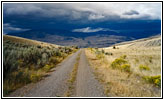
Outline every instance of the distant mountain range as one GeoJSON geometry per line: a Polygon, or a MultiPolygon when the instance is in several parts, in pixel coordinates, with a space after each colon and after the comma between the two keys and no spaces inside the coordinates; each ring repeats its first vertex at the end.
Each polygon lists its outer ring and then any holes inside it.
{"type": "Polygon", "coordinates": [[[108,22],[99,22],[95,24],[92,24],[78,25],[77,26],[72,24],[63,25],[63,28],[61,28],[62,24],[63,23],[59,24],[60,28],[57,27],[59,26],[55,24],[51,25],[39,25],[39,28],[35,26],[36,27],[32,26],[29,31],[13,33],[13,32],[7,34],[10,35],[17,36],[26,38],[31,39],[47,42],[56,44],[61,45],[76,45],[80,47],[107,47],[115,43],[143,38],[159,34],[161,33],[161,21],[159,20],[135,20],[133,21],[120,21],[116,22],[112,21],[108,22]],[[100,28],[111,29],[104,31],[102,30],[94,32],[75,32],[71,30],[75,29],[86,28],[86,27],[90,27],[94,29],[96,28],[100,28]]]}

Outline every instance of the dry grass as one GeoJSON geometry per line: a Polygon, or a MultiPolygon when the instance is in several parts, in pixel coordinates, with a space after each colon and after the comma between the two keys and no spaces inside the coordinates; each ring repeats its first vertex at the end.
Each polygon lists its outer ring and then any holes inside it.
{"type": "Polygon", "coordinates": [[[3,41],[8,40],[12,42],[19,43],[24,43],[30,45],[39,45],[43,47],[47,47],[48,46],[49,47],[54,46],[55,47],[59,47],[59,45],[52,44],[44,42],[36,41],[37,40],[32,40],[24,38],[14,36],[4,35],[3,36],[3,41]]]}
{"type": "MultiPolygon", "coordinates": [[[[98,80],[103,84],[104,84],[104,92],[107,96],[118,97],[160,97],[161,95],[161,91],[160,87],[156,87],[155,85],[145,81],[142,77],[145,76],[153,76],[160,75],[161,73],[161,50],[160,46],[149,47],[137,46],[139,45],[125,44],[127,45],[123,45],[117,46],[115,47],[120,49],[113,49],[113,47],[99,49],[100,52],[102,49],[106,52],[112,53],[114,55],[105,55],[105,59],[99,59],[97,58],[95,53],[93,53],[97,50],[92,49],[88,49],[86,50],[86,54],[92,66],[95,70],[95,74],[98,80]],[[125,71],[122,71],[118,69],[113,69],[111,66],[112,62],[116,59],[120,58],[121,55],[123,58],[123,55],[126,55],[125,59],[130,66],[130,73],[125,71]],[[150,70],[140,70],[139,66],[142,65],[149,66],[150,70]]],[[[144,42],[140,43],[141,44],[144,42]]]]}
{"type": "Polygon", "coordinates": [[[161,48],[160,46],[154,47],[144,47],[134,46],[134,44],[131,48],[130,46],[132,44],[129,44],[125,45],[121,45],[117,47],[120,49],[112,49],[111,47],[107,48],[105,48],[105,52],[109,52],[113,53],[113,56],[107,56],[108,61],[112,61],[117,58],[118,58],[122,55],[126,55],[128,57],[126,58],[129,63],[132,67],[131,67],[132,69],[131,70],[136,73],[142,75],[140,74],[145,75],[149,75],[150,77],[150,75],[154,76],[155,75],[159,75],[161,72],[161,48]],[[150,69],[150,71],[143,71],[145,72],[140,71],[139,67],[140,65],[144,65],[149,67],[150,69]]]}

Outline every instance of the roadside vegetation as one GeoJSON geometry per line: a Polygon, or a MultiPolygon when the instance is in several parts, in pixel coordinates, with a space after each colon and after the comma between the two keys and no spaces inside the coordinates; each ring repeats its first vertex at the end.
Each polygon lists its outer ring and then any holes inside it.
{"type": "Polygon", "coordinates": [[[72,96],[75,90],[74,91],[75,87],[75,83],[78,69],[79,63],[81,52],[77,55],[79,56],[76,58],[76,62],[71,73],[70,74],[68,81],[67,79],[68,89],[65,91],[64,96],[68,97],[72,96]]]}
{"type": "Polygon", "coordinates": [[[86,54],[92,67],[93,67],[96,78],[104,85],[104,92],[107,96],[116,97],[120,96],[121,97],[160,97],[161,95],[161,48],[159,45],[155,46],[156,45],[152,46],[145,47],[147,40],[146,42],[144,41],[145,42],[140,43],[142,42],[132,44],[128,44],[117,46],[106,48],[90,48],[86,49],[86,54]]]}
{"type": "Polygon", "coordinates": [[[50,72],[52,68],[53,68],[64,59],[69,55],[77,51],[78,47],[73,46],[67,47],[58,46],[53,44],[49,44],[47,43],[30,40],[16,37],[8,36],[4,35],[3,38],[4,38],[3,41],[3,95],[5,96],[9,94],[11,92],[27,84],[32,82],[36,82],[40,80],[46,76],[48,72],[50,72]]]}

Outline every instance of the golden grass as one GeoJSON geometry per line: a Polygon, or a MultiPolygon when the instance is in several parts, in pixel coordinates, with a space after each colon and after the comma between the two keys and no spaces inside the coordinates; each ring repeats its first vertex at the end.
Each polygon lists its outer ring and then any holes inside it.
{"type": "Polygon", "coordinates": [[[113,53],[113,55],[105,55],[105,59],[97,59],[96,54],[95,54],[93,49],[86,49],[86,54],[88,58],[90,63],[95,70],[95,74],[97,78],[104,86],[104,93],[108,96],[115,97],[160,97],[161,95],[161,91],[159,87],[156,87],[152,84],[148,83],[144,80],[143,80],[142,76],[149,76],[160,75],[161,71],[161,50],[159,46],[157,47],[150,47],[148,48],[144,47],[138,48],[140,47],[129,47],[130,44],[129,44],[118,46],[115,47],[120,49],[113,49],[113,47],[99,49],[100,52],[102,49],[106,52],[113,53]],[[130,73],[116,69],[113,69],[111,66],[112,62],[116,59],[121,57],[119,56],[125,57],[126,60],[130,66],[130,73]],[[139,65],[142,65],[140,64],[146,65],[150,67],[150,70],[146,70],[142,71],[139,69],[139,65]],[[126,55],[126,57],[124,56],[122,55],[126,55]]]}
{"type": "Polygon", "coordinates": [[[161,72],[161,49],[158,45],[158,47],[148,47],[150,48],[143,47],[139,48],[141,47],[128,47],[129,44],[125,45],[119,46],[119,49],[114,49],[114,50],[111,48],[105,48],[105,52],[109,52],[113,53],[113,56],[107,56],[106,58],[108,59],[109,63],[115,59],[122,55],[127,55],[127,60],[131,66],[131,70],[136,73],[138,74],[147,75],[159,75],[161,72]],[[149,66],[149,67],[151,71],[149,71],[145,70],[145,72],[141,72],[139,66],[142,65],[149,66]]]}
{"type": "Polygon", "coordinates": [[[32,40],[24,38],[13,36],[7,35],[3,35],[3,41],[8,40],[12,42],[19,43],[24,43],[30,45],[39,45],[43,47],[47,47],[48,46],[49,47],[54,46],[55,47],[59,47],[59,46],[54,44],[43,42],[38,41],[34,40],[32,40]]]}

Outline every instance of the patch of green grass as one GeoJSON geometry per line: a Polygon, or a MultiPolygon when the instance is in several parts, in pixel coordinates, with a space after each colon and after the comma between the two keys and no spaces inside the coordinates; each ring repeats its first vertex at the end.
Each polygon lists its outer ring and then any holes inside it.
{"type": "Polygon", "coordinates": [[[77,59],[76,57],[76,62],[71,73],[70,72],[70,77],[67,81],[68,86],[68,90],[66,92],[65,90],[64,96],[68,97],[71,96],[73,91],[74,87],[73,85],[76,79],[78,69],[80,57],[81,51],[78,55],[77,59]]]}
{"type": "Polygon", "coordinates": [[[151,83],[158,87],[161,87],[161,75],[156,75],[158,76],[144,76],[143,79],[150,83],[151,83]]]}
{"type": "Polygon", "coordinates": [[[99,59],[103,59],[105,57],[104,54],[98,54],[95,56],[99,59]]]}
{"type": "Polygon", "coordinates": [[[130,65],[128,64],[123,64],[121,67],[122,70],[128,72],[130,72],[130,65]]]}
{"type": "Polygon", "coordinates": [[[46,72],[50,71],[50,69],[51,69],[56,65],[52,65],[46,64],[42,69],[46,72]]]}
{"type": "Polygon", "coordinates": [[[141,71],[144,70],[149,71],[150,69],[148,66],[144,65],[140,65],[139,68],[141,71]]]}
{"type": "Polygon", "coordinates": [[[34,83],[39,81],[40,79],[41,81],[42,75],[43,74],[37,73],[32,73],[30,76],[30,78],[31,82],[35,82],[34,83]]]}
{"type": "Polygon", "coordinates": [[[126,55],[122,55],[121,57],[120,55],[120,58],[125,59],[128,57],[126,55]]]}

